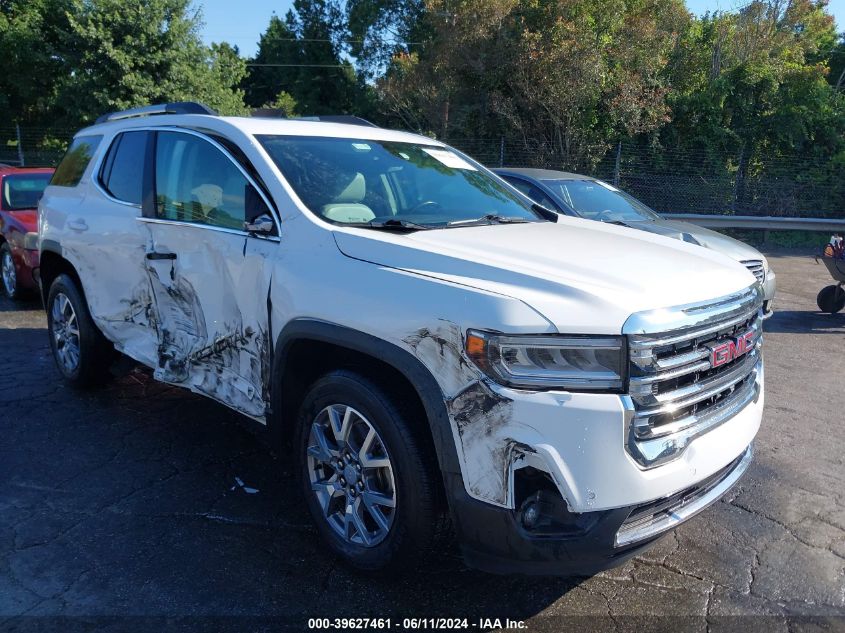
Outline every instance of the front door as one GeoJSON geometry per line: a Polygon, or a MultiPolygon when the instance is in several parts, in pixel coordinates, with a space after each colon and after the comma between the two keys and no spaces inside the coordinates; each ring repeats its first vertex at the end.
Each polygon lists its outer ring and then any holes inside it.
{"type": "Polygon", "coordinates": [[[264,421],[269,400],[270,345],[268,298],[273,255],[279,247],[278,238],[253,236],[243,229],[248,215],[248,187],[254,187],[241,168],[217,143],[195,133],[176,131],[158,131],[155,154],[155,216],[144,220],[152,234],[152,247],[146,257],[157,317],[158,351],[156,378],[205,394],[259,421],[264,421]]]}

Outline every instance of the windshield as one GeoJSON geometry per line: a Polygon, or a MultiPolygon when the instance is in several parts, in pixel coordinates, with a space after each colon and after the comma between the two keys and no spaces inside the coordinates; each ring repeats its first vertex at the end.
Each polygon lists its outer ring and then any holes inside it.
{"type": "Polygon", "coordinates": [[[645,205],[626,193],[608,184],[594,180],[570,180],[560,179],[541,181],[549,188],[580,216],[584,218],[609,222],[631,222],[660,219],[658,215],[645,205]]]}
{"type": "Polygon", "coordinates": [[[502,221],[542,221],[532,209],[530,201],[524,200],[506,186],[451,149],[439,146],[400,142],[318,137],[260,135],[258,139],[305,205],[313,212],[328,221],[341,224],[405,223],[408,227],[427,228],[465,225],[472,222],[491,223],[502,221]]]}
{"type": "Polygon", "coordinates": [[[2,196],[3,208],[9,210],[19,210],[36,208],[43,193],[51,178],[51,173],[37,173],[33,174],[25,174],[9,175],[3,178],[2,196]]]}

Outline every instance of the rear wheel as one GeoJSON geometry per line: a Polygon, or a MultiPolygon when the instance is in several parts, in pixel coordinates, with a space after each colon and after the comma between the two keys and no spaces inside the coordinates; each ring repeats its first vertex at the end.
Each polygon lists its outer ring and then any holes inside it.
{"type": "Polygon", "coordinates": [[[72,385],[78,387],[87,387],[102,383],[110,379],[110,367],[116,355],[114,348],[102,334],[93,322],[81,292],[72,278],[65,274],[61,274],[52,282],[47,301],[47,312],[51,346],[57,367],[64,378],[72,385]]]}
{"type": "Polygon", "coordinates": [[[415,438],[417,431],[412,414],[396,405],[386,390],[367,378],[351,371],[339,370],[325,375],[309,389],[298,416],[296,445],[302,489],[311,515],[329,548],[349,564],[361,570],[396,570],[417,564],[431,548],[438,522],[436,475],[430,456],[415,438]]]}
{"type": "Polygon", "coordinates": [[[7,242],[3,242],[0,246],[0,279],[2,279],[3,292],[9,299],[18,299],[20,296],[20,290],[18,284],[17,275],[10,246],[7,242]]]}
{"type": "Polygon", "coordinates": [[[845,306],[845,289],[838,285],[831,285],[824,288],[818,293],[817,300],[817,305],[822,312],[827,312],[831,314],[839,313],[845,306]]]}

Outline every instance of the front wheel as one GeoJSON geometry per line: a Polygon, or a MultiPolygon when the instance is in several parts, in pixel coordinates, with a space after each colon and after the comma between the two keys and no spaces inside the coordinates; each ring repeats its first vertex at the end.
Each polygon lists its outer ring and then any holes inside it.
{"type": "Polygon", "coordinates": [[[102,334],[93,322],[86,303],[75,281],[69,275],[61,274],[53,282],[50,288],[47,301],[47,313],[51,347],[57,367],[63,378],[75,387],[88,387],[105,382],[110,376],[110,368],[115,356],[115,349],[102,334]]]}
{"type": "Polygon", "coordinates": [[[333,552],[354,567],[364,571],[395,570],[415,565],[430,551],[438,522],[437,484],[433,458],[416,438],[419,428],[414,423],[414,414],[396,405],[387,391],[367,378],[352,371],[338,370],[328,374],[312,385],[305,398],[297,421],[297,449],[301,484],[308,508],[324,540],[333,552]]]}
{"type": "Polygon", "coordinates": [[[845,308],[845,289],[838,285],[831,285],[824,288],[818,293],[817,300],[817,305],[822,312],[827,312],[831,314],[835,314],[845,308]]]}

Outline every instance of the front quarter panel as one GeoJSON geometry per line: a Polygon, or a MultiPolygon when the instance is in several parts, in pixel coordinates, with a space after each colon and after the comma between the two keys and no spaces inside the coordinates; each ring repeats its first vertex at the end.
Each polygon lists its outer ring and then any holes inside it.
{"type": "Polygon", "coordinates": [[[277,264],[272,293],[273,332],[281,332],[285,325],[297,319],[312,319],[362,332],[392,344],[416,357],[437,381],[446,406],[465,486],[471,496],[496,505],[507,506],[509,498],[507,475],[513,452],[517,447],[509,427],[511,402],[496,393],[487,380],[465,355],[463,337],[466,328],[481,328],[519,333],[552,333],[556,331],[550,322],[523,302],[509,297],[346,257],[339,252],[329,232],[317,230],[313,240],[292,237],[288,240],[283,238],[282,256],[277,264]]]}

